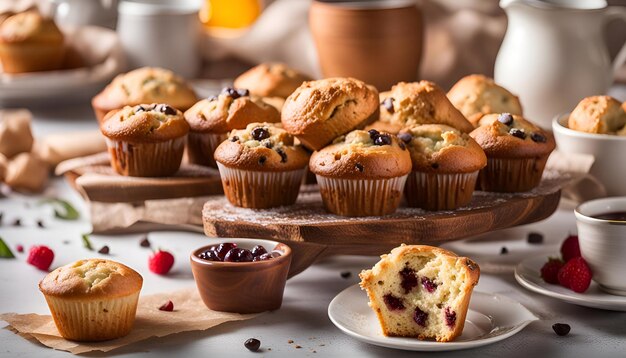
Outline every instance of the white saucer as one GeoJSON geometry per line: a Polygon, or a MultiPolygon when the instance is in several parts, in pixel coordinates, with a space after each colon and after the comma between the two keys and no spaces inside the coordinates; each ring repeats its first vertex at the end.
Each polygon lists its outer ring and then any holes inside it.
{"type": "Polygon", "coordinates": [[[600,289],[597,283],[592,282],[588,290],[584,293],[577,293],[561,286],[544,282],[540,275],[540,270],[547,260],[547,256],[538,256],[529,258],[518,264],[515,270],[515,278],[521,285],[530,290],[544,295],[562,300],[569,303],[595,308],[618,311],[626,311],[626,296],[620,296],[608,294],[600,289]]]}
{"type": "Polygon", "coordinates": [[[345,333],[364,342],[384,347],[415,351],[447,351],[473,348],[493,343],[507,338],[517,333],[530,323],[539,319],[518,302],[502,296],[478,292],[473,292],[462,335],[451,342],[422,341],[414,338],[388,337],[383,335],[376,315],[368,305],[367,295],[362,291],[358,285],[354,285],[339,293],[330,303],[328,309],[328,316],[334,324],[345,333]]]}

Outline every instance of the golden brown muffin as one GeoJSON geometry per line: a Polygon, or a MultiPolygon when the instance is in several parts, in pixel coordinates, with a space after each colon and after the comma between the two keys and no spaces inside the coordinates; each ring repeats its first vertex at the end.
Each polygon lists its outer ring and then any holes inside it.
{"type": "Polygon", "coordinates": [[[120,109],[126,106],[131,106],[148,103],[164,103],[182,111],[186,111],[197,102],[197,96],[191,87],[184,79],[165,69],[152,67],[143,67],[118,76],[98,94],[92,100],[92,105],[99,122],[103,120],[106,114],[111,111],[120,109]]]}
{"type": "Polygon", "coordinates": [[[60,69],[64,58],[65,52],[64,36],[52,19],[45,18],[36,11],[27,11],[9,17],[0,24],[0,56],[3,72],[8,73],[18,73],[38,71],[44,71],[60,69]]]}
{"type": "Polygon", "coordinates": [[[480,187],[485,191],[508,192],[521,192],[530,190],[539,184],[546,163],[549,155],[554,149],[556,145],[552,135],[520,116],[505,113],[485,115],[481,120],[481,125],[470,134],[486,153],[488,159],[487,165],[479,174],[480,187]]]}
{"type": "Polygon", "coordinates": [[[266,103],[262,98],[250,95],[247,89],[224,88],[219,96],[214,96],[200,101],[184,113],[185,118],[191,127],[187,143],[187,153],[190,163],[208,166],[217,167],[213,155],[216,147],[227,138],[228,131],[235,129],[244,129],[248,124],[262,122],[271,123],[280,122],[280,114],[276,108],[266,103]]]}
{"type": "Polygon", "coordinates": [[[461,78],[450,90],[447,95],[453,105],[476,127],[479,120],[483,115],[493,113],[509,113],[517,115],[522,115],[522,108],[518,97],[514,95],[506,89],[496,84],[493,79],[480,74],[473,74],[461,78]]]}
{"type": "Polygon", "coordinates": [[[381,101],[380,106],[380,120],[401,127],[425,124],[444,124],[455,128],[463,132],[469,133],[474,128],[460,112],[449,101],[445,93],[440,87],[433,83],[428,81],[422,81],[409,83],[401,82],[393,86],[388,96],[381,101]]]}
{"type": "Polygon", "coordinates": [[[306,82],[299,87],[293,94],[288,97],[282,110],[281,119],[284,128],[291,134],[297,136],[304,146],[312,150],[318,150],[330,143],[337,137],[357,128],[363,127],[377,118],[378,104],[378,93],[374,87],[352,78],[331,78],[322,80],[306,82]]]}
{"type": "Polygon", "coordinates": [[[379,132],[375,130],[366,131],[355,130],[342,137],[337,138],[334,143],[314,153],[311,158],[309,166],[310,170],[316,174],[325,208],[331,213],[346,216],[379,216],[393,213],[399,205],[406,178],[411,169],[411,159],[405,145],[392,134],[379,132]]]}
{"type": "Polygon", "coordinates": [[[402,245],[393,249],[390,254],[382,255],[380,260],[372,269],[362,271],[359,275],[361,279],[360,287],[367,292],[370,306],[377,315],[384,336],[413,337],[421,340],[433,338],[440,342],[448,342],[461,335],[472,293],[479,280],[480,274],[480,267],[469,258],[461,257],[450,251],[430,246],[420,245],[402,245]]]}
{"type": "Polygon", "coordinates": [[[233,205],[242,207],[260,209],[293,204],[297,198],[304,173],[309,160],[309,153],[299,145],[294,143],[294,137],[288,133],[276,123],[252,123],[242,130],[234,130],[229,134],[229,138],[217,147],[215,151],[215,159],[217,163],[226,197],[233,205]]]}
{"type": "Polygon", "coordinates": [[[479,170],[486,166],[487,160],[485,153],[481,148],[469,135],[449,126],[432,124],[430,125],[422,125],[405,128],[398,136],[408,147],[412,162],[412,171],[407,180],[405,193],[409,206],[423,208],[427,210],[452,210],[468,204],[471,200],[479,170]]]}
{"type": "Polygon", "coordinates": [[[591,96],[583,99],[570,114],[568,121],[568,127],[573,130],[590,133],[603,134],[616,134],[626,126],[626,111],[620,102],[609,96],[591,96]]]}
{"type": "Polygon", "coordinates": [[[276,97],[285,99],[299,87],[303,82],[313,80],[308,76],[303,74],[293,69],[282,63],[262,63],[248,70],[236,78],[234,82],[234,87],[247,89],[254,95],[264,97],[276,97]]]}
{"type": "Polygon", "coordinates": [[[182,158],[186,136],[189,130],[189,126],[180,111],[166,104],[144,104],[133,106],[127,106],[116,112],[112,112],[107,115],[101,125],[101,131],[106,138],[108,149],[111,156],[111,165],[118,174],[129,176],[156,177],[172,175],[178,171],[182,158]]]}
{"type": "Polygon", "coordinates": [[[58,268],[47,275],[39,284],[40,291],[44,294],[56,326],[62,336],[67,339],[77,341],[103,341],[123,337],[131,331],[134,323],[139,293],[142,287],[143,279],[137,272],[122,264],[114,261],[101,259],[89,259],[78,261],[58,268]]]}

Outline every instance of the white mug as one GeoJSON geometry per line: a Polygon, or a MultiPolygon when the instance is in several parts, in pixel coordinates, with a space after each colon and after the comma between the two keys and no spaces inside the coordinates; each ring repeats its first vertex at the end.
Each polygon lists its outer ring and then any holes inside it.
{"type": "Polygon", "coordinates": [[[54,20],[59,24],[63,26],[81,26],[90,25],[101,26],[113,29],[116,25],[118,0],[50,0],[51,7],[51,11],[54,16],[54,20]]]}
{"type": "Polygon", "coordinates": [[[146,66],[160,67],[168,69],[183,77],[194,78],[199,74],[202,64],[200,49],[201,24],[197,14],[202,4],[200,0],[143,0],[123,0],[119,6],[119,14],[117,28],[122,46],[127,56],[128,62],[131,68],[136,68],[146,66]]]}

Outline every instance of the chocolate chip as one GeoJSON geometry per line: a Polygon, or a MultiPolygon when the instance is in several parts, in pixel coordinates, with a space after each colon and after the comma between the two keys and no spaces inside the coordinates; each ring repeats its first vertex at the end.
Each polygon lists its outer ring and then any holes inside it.
{"type": "Polygon", "coordinates": [[[393,103],[395,100],[394,98],[390,97],[388,97],[381,102],[381,104],[389,113],[393,114],[395,110],[394,109],[393,103]]]}
{"type": "Polygon", "coordinates": [[[570,325],[562,323],[556,323],[552,325],[552,328],[557,335],[559,336],[563,336],[567,335],[570,331],[571,329],[570,325]]]}
{"type": "Polygon", "coordinates": [[[510,113],[503,113],[498,117],[498,121],[508,126],[512,125],[513,123],[514,118],[513,117],[510,113]]]}
{"type": "Polygon", "coordinates": [[[177,114],[177,110],[170,106],[166,104],[161,104],[158,109],[159,109],[160,112],[165,114],[168,115],[173,115],[177,114]]]}
{"type": "Polygon", "coordinates": [[[267,140],[268,141],[264,141],[263,140],[262,145],[265,147],[269,149],[271,149],[273,147],[273,143],[272,145],[271,141],[267,140]]]}
{"type": "Polygon", "coordinates": [[[406,146],[403,142],[399,142],[398,145],[402,150],[406,150],[406,146]]]}
{"type": "Polygon", "coordinates": [[[143,247],[150,247],[151,245],[151,244],[147,237],[144,237],[140,242],[140,246],[143,247]]]}
{"type": "Polygon", "coordinates": [[[237,89],[236,91],[239,96],[242,97],[249,96],[249,90],[247,89],[237,89]]]}
{"type": "Polygon", "coordinates": [[[528,234],[527,238],[527,242],[531,244],[539,244],[543,243],[544,238],[542,234],[540,233],[534,232],[532,232],[528,234]]]}
{"type": "Polygon", "coordinates": [[[507,248],[503,246],[501,249],[500,254],[503,255],[508,254],[508,252],[509,252],[507,248]]]}
{"type": "Polygon", "coordinates": [[[253,352],[257,352],[260,347],[261,343],[260,340],[254,338],[250,338],[244,342],[244,346],[249,350],[253,352]]]}
{"type": "Polygon", "coordinates": [[[531,134],[531,139],[535,142],[541,143],[545,143],[547,139],[546,138],[545,136],[540,133],[534,132],[532,133],[531,134]]]}
{"type": "Polygon", "coordinates": [[[135,109],[135,113],[137,113],[142,112],[147,110],[146,108],[141,105],[137,106],[135,109]]]}
{"type": "Polygon", "coordinates": [[[433,169],[437,169],[439,168],[439,164],[437,163],[432,163],[431,166],[433,169]]]}
{"type": "Polygon", "coordinates": [[[341,272],[340,275],[342,278],[346,279],[350,277],[351,277],[351,272],[349,271],[343,271],[345,272],[341,272]]]}
{"type": "Polygon", "coordinates": [[[98,252],[98,253],[103,254],[109,254],[110,250],[108,246],[104,245],[106,246],[103,246],[98,252]]]}
{"type": "Polygon", "coordinates": [[[386,134],[379,134],[374,140],[374,144],[379,146],[386,145],[391,145],[392,141],[390,136],[386,134]]]}
{"type": "Polygon", "coordinates": [[[512,128],[509,132],[509,134],[513,136],[521,139],[525,139],[526,137],[524,130],[515,128],[512,128]]]}
{"type": "Polygon", "coordinates": [[[44,222],[41,220],[37,220],[37,226],[40,228],[45,228],[44,222]]]}
{"type": "Polygon", "coordinates": [[[355,167],[359,172],[363,172],[364,170],[364,168],[362,164],[358,163],[357,164],[356,162],[355,167]]]}
{"type": "Polygon", "coordinates": [[[240,139],[239,138],[238,136],[234,136],[229,140],[232,142],[236,142],[240,139]]]}
{"type": "Polygon", "coordinates": [[[267,158],[265,156],[261,156],[258,160],[258,162],[261,166],[262,165],[266,162],[267,158]]]}
{"type": "Polygon", "coordinates": [[[213,95],[209,97],[206,99],[210,102],[218,100],[219,97],[215,95],[213,95]]]}
{"type": "Polygon", "coordinates": [[[375,129],[371,129],[367,131],[369,132],[368,133],[371,139],[374,140],[376,139],[379,134],[379,132],[375,129]]]}
{"type": "Polygon", "coordinates": [[[15,219],[12,224],[12,225],[17,227],[21,226],[21,219],[17,218],[19,219],[15,219]]]}
{"type": "Polygon", "coordinates": [[[262,127],[256,127],[251,131],[251,135],[255,140],[260,141],[262,140],[270,137],[270,134],[268,130],[262,127]]]}
{"type": "Polygon", "coordinates": [[[286,163],[287,161],[287,155],[282,149],[278,148],[277,150],[276,148],[276,152],[280,155],[281,159],[281,163],[286,163]]]}
{"type": "Polygon", "coordinates": [[[413,137],[411,133],[405,132],[403,132],[398,134],[398,138],[404,142],[405,143],[410,143],[413,137]]]}
{"type": "Polygon", "coordinates": [[[246,93],[245,95],[247,95],[247,90],[237,90],[231,87],[226,87],[222,89],[221,94],[223,94],[227,95],[233,99],[236,99],[243,96],[244,95],[241,94],[246,93]]]}

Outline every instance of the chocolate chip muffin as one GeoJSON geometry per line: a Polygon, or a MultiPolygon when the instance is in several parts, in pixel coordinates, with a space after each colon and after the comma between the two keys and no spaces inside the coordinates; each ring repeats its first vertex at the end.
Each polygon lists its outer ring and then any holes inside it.
{"type": "Polygon", "coordinates": [[[323,80],[304,82],[294,93],[288,97],[282,110],[281,119],[284,128],[291,134],[297,137],[304,146],[312,150],[319,150],[339,136],[347,133],[356,128],[362,128],[377,118],[378,112],[378,91],[373,87],[353,78],[329,78],[323,80]]]}
{"type": "Polygon", "coordinates": [[[590,133],[603,134],[618,134],[622,131],[626,130],[626,112],[621,103],[615,99],[609,96],[593,96],[582,99],[570,115],[568,121],[568,127],[573,130],[590,133]]]}
{"type": "Polygon", "coordinates": [[[472,197],[479,171],[486,166],[487,159],[483,150],[469,135],[449,126],[432,124],[407,127],[397,135],[406,145],[410,152],[412,163],[412,169],[405,188],[405,194],[409,206],[422,208],[428,210],[452,210],[468,204],[472,197]]]}
{"type": "Polygon", "coordinates": [[[517,115],[522,115],[522,108],[518,97],[514,95],[506,89],[496,84],[493,79],[480,74],[473,74],[462,78],[451,88],[447,95],[453,105],[476,127],[480,118],[486,114],[495,113],[509,113],[517,115]]]}
{"type": "Polygon", "coordinates": [[[197,97],[194,91],[186,81],[169,70],[152,67],[143,67],[118,76],[98,94],[92,100],[92,106],[100,123],[108,112],[120,109],[126,106],[133,106],[148,103],[163,103],[182,111],[186,111],[197,102],[197,97]]]}
{"type": "Polygon", "coordinates": [[[344,216],[380,216],[393,213],[399,205],[407,176],[411,170],[411,160],[410,155],[404,143],[400,142],[395,135],[374,130],[367,131],[356,130],[336,139],[332,144],[312,154],[309,166],[311,171],[316,175],[325,208],[331,213],[344,216]]]}
{"type": "Polygon", "coordinates": [[[255,96],[251,96],[247,89],[224,88],[220,94],[200,101],[184,113],[185,118],[191,127],[187,142],[187,153],[190,163],[213,167],[217,167],[214,157],[215,148],[228,137],[228,132],[234,129],[244,129],[249,124],[255,122],[265,122],[269,123],[280,122],[280,113],[272,106],[264,102],[262,98],[255,96]]]}
{"type": "Polygon", "coordinates": [[[32,10],[10,16],[4,20],[0,26],[0,57],[3,73],[17,73],[56,70],[61,68],[66,50],[64,36],[53,20],[42,16],[38,11],[32,10]]]}
{"type": "Polygon", "coordinates": [[[127,106],[116,112],[110,112],[106,117],[101,125],[101,132],[105,136],[112,166],[117,173],[127,176],[154,177],[169,176],[175,174],[180,166],[184,150],[184,146],[189,127],[183,116],[182,112],[166,104],[142,104],[134,106],[127,106]]]}
{"type": "Polygon", "coordinates": [[[312,80],[312,78],[293,69],[282,63],[262,63],[250,69],[237,77],[234,82],[235,87],[249,89],[250,93],[257,96],[266,97],[275,97],[285,99],[299,87],[303,82],[312,80]]]}
{"type": "Polygon", "coordinates": [[[305,170],[310,156],[308,152],[294,141],[294,137],[281,128],[279,123],[252,123],[242,130],[233,130],[229,135],[228,139],[217,147],[214,154],[221,177],[225,195],[233,205],[247,208],[262,209],[292,204],[296,201],[305,170]]]}
{"type": "Polygon", "coordinates": [[[424,124],[444,124],[455,128],[463,132],[468,133],[475,128],[467,120],[460,111],[456,109],[448,99],[445,93],[440,87],[433,83],[428,81],[421,81],[409,83],[401,82],[393,86],[391,90],[385,98],[381,99],[380,106],[380,121],[392,124],[396,126],[403,127],[424,124]]]}
{"type": "Polygon", "coordinates": [[[487,166],[479,172],[479,178],[480,188],[485,191],[506,192],[521,192],[530,190],[539,184],[549,155],[555,149],[555,142],[552,135],[520,116],[507,113],[486,115],[481,120],[482,125],[475,129],[470,135],[480,145],[487,155],[487,166]]]}

